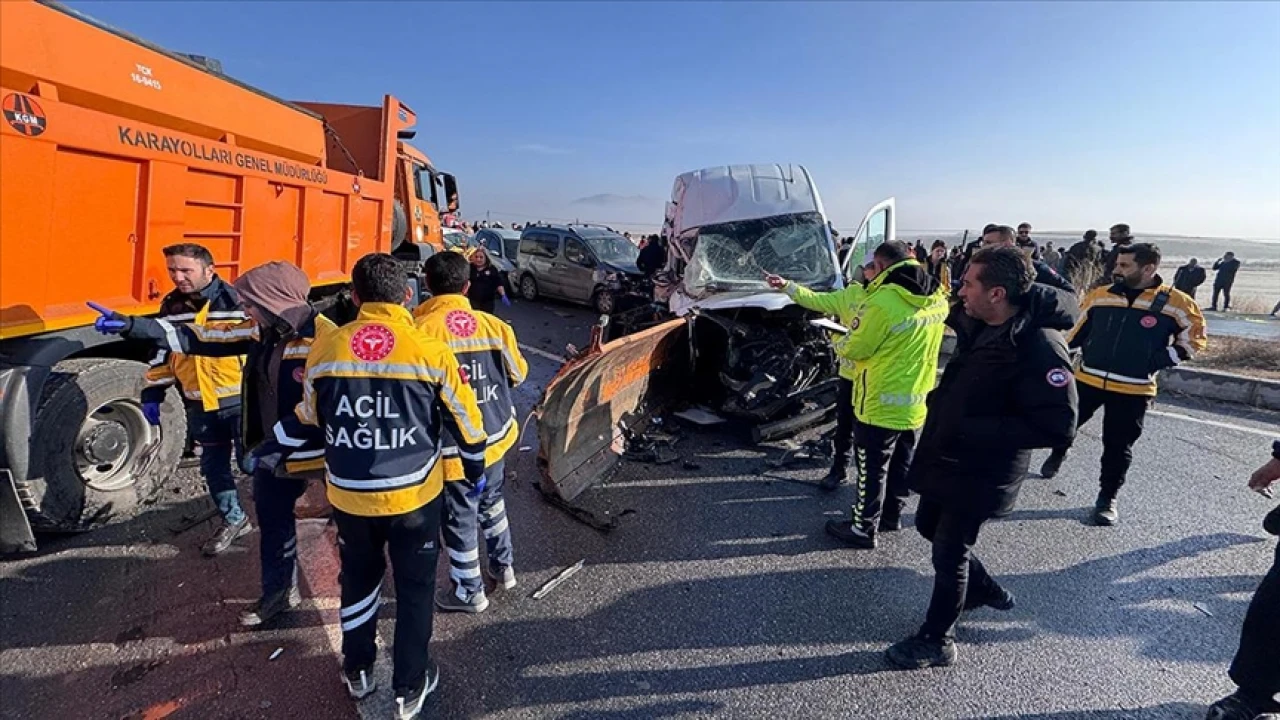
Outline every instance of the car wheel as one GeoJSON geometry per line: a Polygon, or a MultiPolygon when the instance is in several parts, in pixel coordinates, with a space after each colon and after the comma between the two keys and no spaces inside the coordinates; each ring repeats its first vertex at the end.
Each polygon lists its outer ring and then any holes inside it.
{"type": "Polygon", "coordinates": [[[599,290],[594,295],[592,301],[592,305],[597,314],[604,315],[610,315],[616,310],[616,299],[612,291],[606,290],[599,290]]]}
{"type": "Polygon", "coordinates": [[[527,301],[533,301],[537,299],[539,293],[536,281],[531,275],[527,274],[521,278],[519,285],[521,297],[527,301]]]}

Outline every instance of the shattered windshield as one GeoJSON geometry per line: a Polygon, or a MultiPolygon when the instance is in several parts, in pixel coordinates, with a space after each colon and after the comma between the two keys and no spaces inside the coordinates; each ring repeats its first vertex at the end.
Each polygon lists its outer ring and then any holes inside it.
{"type": "Polygon", "coordinates": [[[606,264],[618,266],[635,265],[639,252],[635,245],[622,236],[610,235],[590,236],[584,238],[585,242],[589,245],[599,261],[606,264]]]}
{"type": "Polygon", "coordinates": [[[765,274],[772,273],[813,289],[828,289],[836,284],[837,270],[830,248],[824,221],[819,213],[811,212],[705,226],[698,230],[692,255],[684,274],[685,291],[691,296],[702,297],[708,293],[766,289],[765,274]]]}

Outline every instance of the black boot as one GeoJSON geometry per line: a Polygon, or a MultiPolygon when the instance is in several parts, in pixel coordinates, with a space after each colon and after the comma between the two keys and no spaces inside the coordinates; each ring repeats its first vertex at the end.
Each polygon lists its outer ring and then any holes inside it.
{"type": "Polygon", "coordinates": [[[1116,498],[1100,494],[1096,501],[1094,510],[1091,516],[1092,523],[1097,526],[1108,527],[1116,525],[1118,521],[1118,511],[1116,498]]]}
{"type": "Polygon", "coordinates": [[[847,468],[834,467],[819,481],[819,488],[826,492],[831,492],[836,490],[847,481],[847,468]]]}
{"type": "Polygon", "coordinates": [[[1056,476],[1066,456],[1066,450],[1061,451],[1054,449],[1051,453],[1045,460],[1040,469],[1040,475],[1045,479],[1050,479],[1056,476]]]}
{"type": "Polygon", "coordinates": [[[887,649],[886,658],[896,668],[908,670],[950,666],[956,661],[956,650],[954,642],[947,638],[932,638],[921,633],[899,642],[887,649]]]}
{"type": "Polygon", "coordinates": [[[879,532],[894,532],[902,530],[901,508],[896,506],[891,499],[885,506],[879,519],[878,528],[879,532]]]}
{"type": "Polygon", "coordinates": [[[964,605],[964,610],[972,610],[982,607],[988,607],[1001,611],[1008,611],[1014,608],[1016,601],[1012,593],[999,586],[994,589],[984,591],[973,589],[967,593],[964,605]]]}
{"type": "Polygon", "coordinates": [[[860,549],[875,549],[877,545],[875,532],[856,526],[849,520],[840,521],[834,520],[828,520],[824,528],[828,534],[838,539],[845,544],[860,549]]]}

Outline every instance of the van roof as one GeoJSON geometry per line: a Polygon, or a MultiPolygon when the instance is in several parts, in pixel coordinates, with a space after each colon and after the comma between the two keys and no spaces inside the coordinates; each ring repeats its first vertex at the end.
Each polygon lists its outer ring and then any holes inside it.
{"type": "Polygon", "coordinates": [[[671,201],[675,207],[674,228],[678,234],[686,229],[732,222],[809,212],[822,212],[822,205],[807,169],[800,164],[752,164],[710,167],[685,173],[677,177],[672,192],[671,201]]]}

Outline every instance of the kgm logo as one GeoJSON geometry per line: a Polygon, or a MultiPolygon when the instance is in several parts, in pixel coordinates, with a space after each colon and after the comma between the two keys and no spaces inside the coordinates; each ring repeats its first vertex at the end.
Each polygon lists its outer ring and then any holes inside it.
{"type": "Polygon", "coordinates": [[[31,98],[25,95],[17,94],[10,94],[3,99],[3,114],[6,121],[13,129],[22,134],[31,137],[39,136],[44,132],[47,126],[47,119],[41,107],[31,98]]]}

